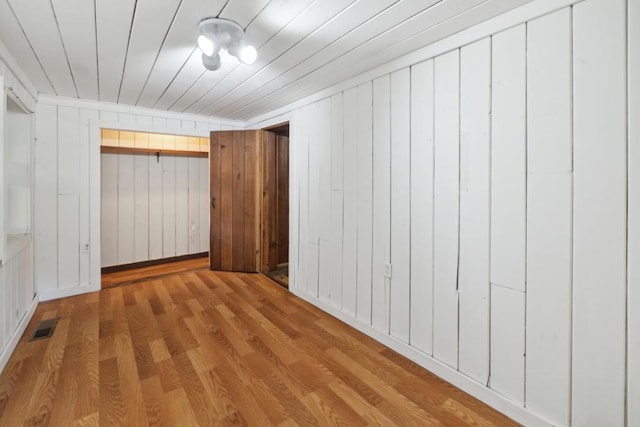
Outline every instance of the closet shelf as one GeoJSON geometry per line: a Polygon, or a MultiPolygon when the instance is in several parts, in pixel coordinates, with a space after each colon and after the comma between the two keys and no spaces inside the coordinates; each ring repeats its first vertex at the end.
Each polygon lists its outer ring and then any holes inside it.
{"type": "Polygon", "coordinates": [[[209,153],[200,151],[179,150],[148,148],[122,147],[110,146],[102,145],[101,148],[101,153],[116,154],[132,154],[147,155],[151,154],[158,155],[165,155],[187,157],[194,157],[207,158],[209,153]]]}

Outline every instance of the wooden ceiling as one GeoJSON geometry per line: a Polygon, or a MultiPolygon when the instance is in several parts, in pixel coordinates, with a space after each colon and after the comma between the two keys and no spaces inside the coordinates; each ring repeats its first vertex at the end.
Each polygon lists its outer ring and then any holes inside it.
{"type": "Polygon", "coordinates": [[[234,119],[247,119],[285,105],[532,0],[10,0],[0,0],[0,38],[26,72],[40,93],[97,100],[234,119]],[[252,65],[241,64],[233,57],[223,58],[223,66],[217,71],[205,71],[196,44],[198,22],[207,17],[220,17],[234,20],[244,27],[248,41],[258,48],[258,60],[252,65]]]}

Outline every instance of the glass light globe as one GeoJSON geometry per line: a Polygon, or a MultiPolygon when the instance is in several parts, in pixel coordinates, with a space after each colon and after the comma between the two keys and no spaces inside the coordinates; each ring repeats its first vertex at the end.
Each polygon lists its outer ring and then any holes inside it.
{"type": "Polygon", "coordinates": [[[243,63],[248,64],[253,64],[257,58],[257,52],[254,46],[248,45],[243,48],[240,53],[240,59],[243,63]]]}
{"type": "Polygon", "coordinates": [[[203,35],[200,35],[197,40],[198,45],[200,49],[204,55],[209,56],[213,55],[214,51],[214,42],[210,39],[203,35]]]}

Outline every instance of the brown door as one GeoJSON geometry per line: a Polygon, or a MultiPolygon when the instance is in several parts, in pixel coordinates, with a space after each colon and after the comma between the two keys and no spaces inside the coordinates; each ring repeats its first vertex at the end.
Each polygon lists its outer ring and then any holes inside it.
{"type": "Polygon", "coordinates": [[[259,219],[260,203],[260,144],[262,130],[250,130],[248,131],[211,131],[210,148],[210,191],[211,199],[210,210],[211,214],[210,231],[210,269],[215,270],[245,272],[258,272],[260,253],[259,219]]]}

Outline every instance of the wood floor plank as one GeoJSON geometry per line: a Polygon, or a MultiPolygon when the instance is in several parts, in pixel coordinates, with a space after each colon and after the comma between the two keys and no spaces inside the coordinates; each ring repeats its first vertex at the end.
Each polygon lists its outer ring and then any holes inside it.
{"type": "Polygon", "coordinates": [[[145,268],[109,278],[129,282],[94,293],[39,304],[33,319],[0,377],[0,425],[14,426],[37,424],[80,426],[159,425],[269,425],[292,426],[321,425],[448,425],[513,426],[514,422],[398,354],[293,295],[259,274],[222,273],[179,266],[173,271],[166,266],[155,270],[152,278],[144,280],[145,268]],[[60,319],[52,338],[31,342],[27,340],[39,320],[56,317],[60,319]]]}

